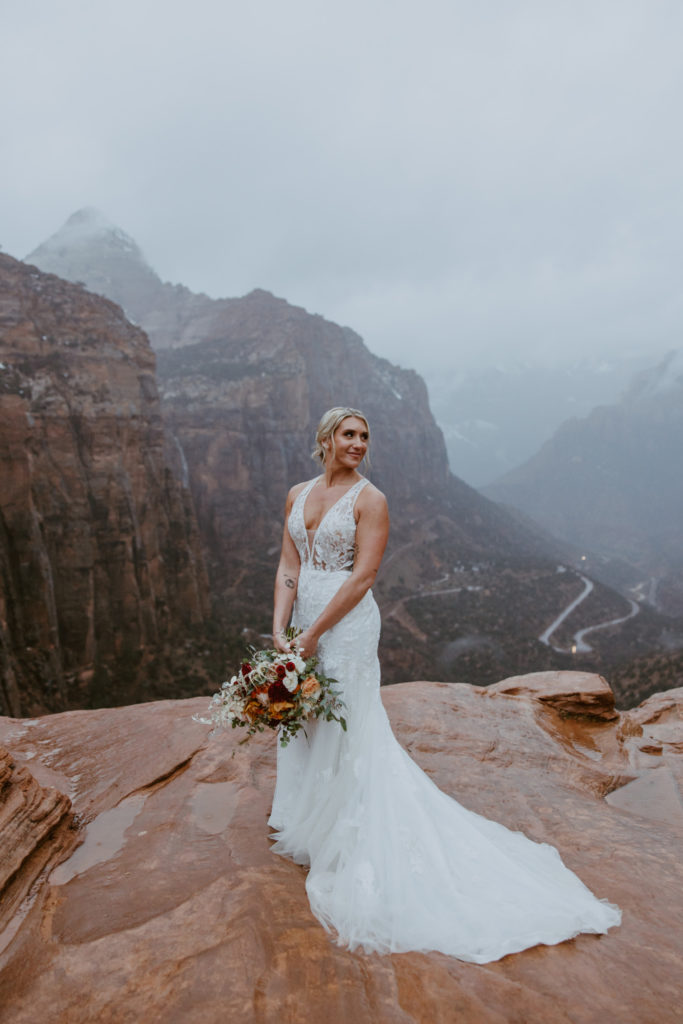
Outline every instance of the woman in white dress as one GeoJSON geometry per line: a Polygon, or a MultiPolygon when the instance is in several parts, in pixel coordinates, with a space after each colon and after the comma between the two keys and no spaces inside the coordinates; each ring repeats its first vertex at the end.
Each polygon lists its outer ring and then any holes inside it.
{"type": "Polygon", "coordinates": [[[275,585],[273,630],[275,647],[288,650],[284,631],[289,622],[303,630],[296,641],[306,657],[317,653],[323,672],[337,680],[345,703],[346,733],[334,722],[316,721],[278,752],[277,784],[269,823],[275,831],[274,851],[309,867],[306,884],[312,912],[343,946],[368,952],[440,951],[467,961],[484,963],[540,943],[555,944],[583,932],[603,933],[621,921],[620,908],[594,896],[562,862],[557,851],[465,809],[438,789],[395,740],[380,698],[380,672],[377,652],[381,620],[371,590],[389,536],[386,498],[358,470],[368,450],[370,434],[367,418],[357,410],[337,407],[324,414],[317,432],[315,454],[323,464],[322,475],[292,488],[287,498],[282,552],[275,585]]]}

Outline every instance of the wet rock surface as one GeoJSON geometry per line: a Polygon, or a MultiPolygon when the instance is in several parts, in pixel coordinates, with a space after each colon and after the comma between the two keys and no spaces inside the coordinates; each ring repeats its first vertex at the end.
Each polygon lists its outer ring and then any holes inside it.
{"type": "Polygon", "coordinates": [[[606,936],[583,936],[555,947],[538,947],[482,967],[459,962],[439,954],[359,955],[337,948],[310,913],[304,889],[304,869],[271,854],[266,825],[275,775],[275,736],[261,736],[242,748],[238,731],[212,738],[190,715],[205,708],[204,698],[62,714],[28,721],[0,719],[0,739],[20,773],[42,792],[51,787],[68,797],[79,822],[79,846],[48,864],[0,936],[0,1019],[5,1024],[80,1024],[97,1019],[109,1022],[337,1021],[384,1022],[528,1022],[678,1021],[683,967],[683,869],[679,860],[683,833],[683,689],[656,695],[631,712],[614,713],[609,686],[600,677],[573,673],[536,673],[485,689],[462,684],[414,683],[384,688],[382,694],[398,739],[435,782],[469,808],[558,847],[564,860],[596,893],[623,907],[623,925],[606,936]]]}

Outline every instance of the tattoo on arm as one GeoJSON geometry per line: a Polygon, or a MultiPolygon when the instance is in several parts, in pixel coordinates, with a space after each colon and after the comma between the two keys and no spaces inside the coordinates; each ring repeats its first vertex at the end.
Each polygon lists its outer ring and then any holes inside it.
{"type": "Polygon", "coordinates": [[[292,577],[286,576],[285,577],[285,586],[289,588],[289,589],[293,589],[295,586],[295,581],[292,577]]]}

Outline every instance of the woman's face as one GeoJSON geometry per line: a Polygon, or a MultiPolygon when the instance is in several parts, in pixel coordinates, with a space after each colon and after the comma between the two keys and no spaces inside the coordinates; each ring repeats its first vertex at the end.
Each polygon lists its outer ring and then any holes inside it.
{"type": "MultiPolygon", "coordinates": [[[[357,417],[350,416],[343,419],[334,432],[334,462],[347,468],[357,469],[367,452],[369,441],[369,434],[367,426],[364,421],[357,417]]],[[[331,444],[327,452],[332,453],[331,444]]]]}

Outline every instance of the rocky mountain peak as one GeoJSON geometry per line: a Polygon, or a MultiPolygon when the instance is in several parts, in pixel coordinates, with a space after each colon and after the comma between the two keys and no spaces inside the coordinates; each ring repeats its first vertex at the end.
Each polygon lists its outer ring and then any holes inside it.
{"type": "Polygon", "coordinates": [[[146,261],[141,249],[131,237],[96,208],[86,206],[72,214],[61,228],[26,257],[25,262],[70,281],[82,283],[90,291],[107,297],[120,305],[130,320],[139,325],[144,325],[151,312],[159,307],[166,292],[173,293],[173,287],[164,283],[146,261]]]}
{"type": "Polygon", "coordinates": [[[45,269],[42,265],[48,259],[62,261],[66,256],[73,260],[85,251],[90,254],[94,248],[102,259],[107,253],[121,255],[147,266],[144,256],[134,239],[112,222],[99,210],[93,207],[84,207],[73,213],[62,226],[62,227],[26,257],[26,262],[35,263],[45,269]]]}
{"type": "Polygon", "coordinates": [[[213,316],[214,308],[222,303],[202,295],[195,295],[183,286],[164,282],[148,263],[140,247],[131,237],[96,208],[84,207],[72,214],[61,228],[26,257],[24,261],[67,280],[84,284],[89,291],[105,296],[121,306],[129,320],[144,328],[155,348],[194,343],[204,335],[195,329],[194,321],[213,316]]]}
{"type": "Polygon", "coordinates": [[[245,298],[252,301],[266,301],[283,302],[286,300],[279,299],[271,292],[265,289],[259,288],[255,288],[246,295],[245,298]]]}

